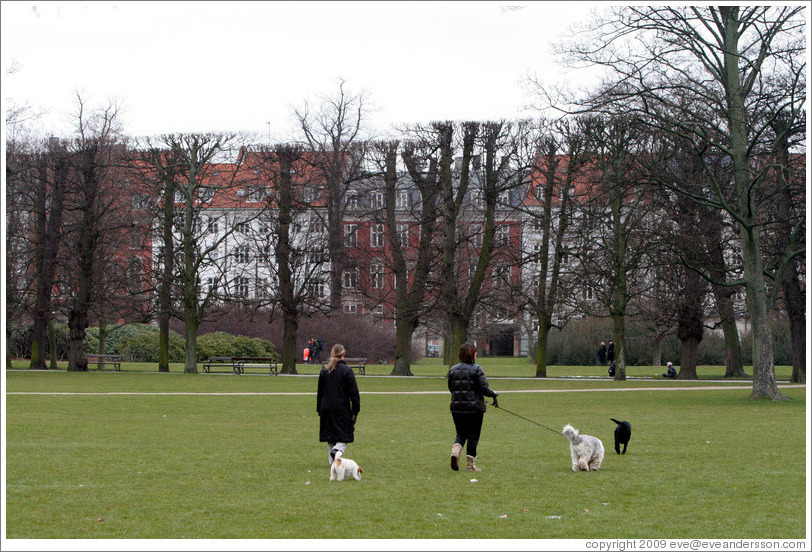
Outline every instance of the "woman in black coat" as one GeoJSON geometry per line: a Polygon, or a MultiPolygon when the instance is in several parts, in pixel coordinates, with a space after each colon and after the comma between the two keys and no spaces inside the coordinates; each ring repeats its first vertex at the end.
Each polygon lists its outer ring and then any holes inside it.
{"type": "Polygon", "coordinates": [[[486,407],[484,396],[494,397],[494,406],[498,394],[489,387],[486,376],[482,367],[475,363],[477,350],[476,346],[472,344],[464,344],[460,349],[458,355],[461,362],[451,367],[448,373],[448,387],[451,394],[450,408],[456,431],[456,438],[452,447],[451,468],[456,471],[459,469],[459,460],[463,446],[467,444],[467,470],[475,472],[481,471],[474,463],[477,453],[477,447],[479,440],[486,407]]]}
{"type": "Polygon", "coordinates": [[[360,410],[360,397],[354,373],[344,361],[345,349],[342,344],[335,344],[332,349],[330,360],[322,369],[319,375],[317,397],[317,411],[320,417],[320,429],[319,436],[320,442],[328,442],[329,462],[332,463],[337,453],[342,457],[348,443],[354,442],[354,429],[356,418],[360,410]]]}

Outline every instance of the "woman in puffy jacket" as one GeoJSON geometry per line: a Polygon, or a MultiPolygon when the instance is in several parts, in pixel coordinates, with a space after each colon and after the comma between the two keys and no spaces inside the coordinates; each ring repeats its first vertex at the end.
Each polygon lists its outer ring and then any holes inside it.
{"type": "Polygon", "coordinates": [[[330,361],[321,370],[318,381],[317,396],[317,411],[320,417],[319,442],[328,442],[329,460],[330,464],[338,456],[343,456],[348,443],[354,442],[354,429],[357,416],[360,410],[360,396],[353,370],[344,362],[345,349],[341,344],[337,344],[332,348],[330,361]]]}
{"type": "Polygon", "coordinates": [[[476,345],[471,344],[464,344],[460,349],[458,355],[460,362],[449,369],[448,376],[448,387],[451,394],[450,408],[456,431],[456,438],[452,447],[451,468],[455,471],[459,470],[459,460],[463,446],[467,444],[467,470],[477,472],[482,471],[474,464],[477,454],[477,447],[479,440],[486,406],[484,396],[494,397],[494,403],[498,394],[489,387],[487,379],[482,367],[475,363],[477,351],[476,345]]]}

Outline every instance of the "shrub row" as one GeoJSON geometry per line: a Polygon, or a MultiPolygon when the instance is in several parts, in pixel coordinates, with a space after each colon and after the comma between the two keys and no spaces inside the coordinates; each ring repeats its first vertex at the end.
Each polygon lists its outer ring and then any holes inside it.
{"type": "MultiPolygon", "coordinates": [[[[548,344],[548,365],[595,365],[597,361],[597,350],[601,341],[608,343],[613,337],[612,319],[598,318],[571,321],[561,330],[554,329],[550,332],[548,344]]],[[[643,366],[653,364],[654,347],[650,336],[642,326],[633,322],[626,322],[626,365],[643,366]]],[[[722,332],[706,332],[697,352],[697,363],[701,365],[724,365],[726,356],[724,337],[722,332]]],[[[789,336],[788,323],[785,319],[774,319],[773,324],[775,365],[792,365],[791,345],[789,336]]],[[[675,336],[669,335],[662,340],[661,351],[662,365],[669,361],[679,365],[680,353],[680,342],[675,336]]],[[[746,331],[741,336],[741,350],[744,365],[752,365],[752,339],[750,331],[746,331]]],[[[535,358],[535,344],[531,344],[529,353],[531,358],[535,358]]]]}
{"type": "MultiPolygon", "coordinates": [[[[146,324],[127,324],[109,330],[105,340],[105,354],[121,354],[127,361],[142,362],[159,362],[159,331],[157,327],[146,324]]],[[[275,347],[270,341],[256,337],[236,336],[221,332],[207,333],[197,338],[196,358],[201,361],[211,356],[268,356],[278,360],[275,347]]],[[[23,328],[11,328],[9,343],[9,352],[13,358],[30,358],[32,327],[23,328]]],[[[185,346],[183,337],[175,331],[169,331],[169,362],[183,362],[185,358],[185,346]]],[[[60,361],[67,358],[69,339],[69,330],[66,324],[55,324],[57,354],[60,361]]],[[[84,347],[85,353],[97,353],[99,348],[99,327],[91,327],[86,330],[84,347]]]]}

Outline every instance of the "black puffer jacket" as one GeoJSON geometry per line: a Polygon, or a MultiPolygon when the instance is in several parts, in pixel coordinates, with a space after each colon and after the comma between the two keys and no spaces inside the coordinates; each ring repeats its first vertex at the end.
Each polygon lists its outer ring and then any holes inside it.
{"type": "Polygon", "coordinates": [[[451,394],[450,411],[455,412],[485,412],[487,407],[483,396],[496,397],[497,393],[490,388],[485,374],[481,366],[477,364],[458,363],[450,368],[448,374],[448,387],[451,394]]]}
{"type": "Polygon", "coordinates": [[[339,442],[350,443],[354,441],[354,419],[360,411],[360,399],[359,392],[353,372],[342,359],[336,365],[332,372],[328,371],[326,367],[321,370],[318,381],[317,400],[317,411],[320,416],[320,442],[339,442]]]}

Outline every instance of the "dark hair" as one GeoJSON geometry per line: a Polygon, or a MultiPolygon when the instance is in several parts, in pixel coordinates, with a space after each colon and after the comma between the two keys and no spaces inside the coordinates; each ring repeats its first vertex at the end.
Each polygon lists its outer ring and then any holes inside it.
{"type": "Polygon", "coordinates": [[[458,355],[459,361],[469,364],[473,364],[475,360],[475,356],[477,351],[477,347],[475,345],[468,343],[462,345],[459,351],[458,355]]]}

